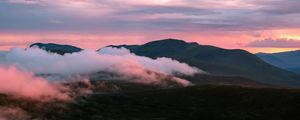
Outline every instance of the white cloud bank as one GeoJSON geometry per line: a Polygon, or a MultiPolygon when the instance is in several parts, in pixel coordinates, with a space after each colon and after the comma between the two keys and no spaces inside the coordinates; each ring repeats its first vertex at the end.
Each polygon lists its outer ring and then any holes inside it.
{"type": "Polygon", "coordinates": [[[169,58],[161,58],[153,59],[136,55],[131,53],[126,48],[115,48],[107,47],[97,52],[89,50],[85,50],[81,52],[69,54],[61,55],[50,53],[38,48],[30,48],[26,49],[16,48],[12,49],[5,54],[4,57],[0,58],[0,69],[1,73],[0,82],[0,92],[12,94],[20,96],[39,97],[46,95],[47,96],[52,96],[59,95],[55,97],[62,98],[66,96],[58,91],[61,89],[55,88],[52,83],[44,79],[35,77],[34,74],[56,74],[69,76],[76,75],[87,75],[99,72],[107,72],[117,74],[129,82],[133,82],[149,84],[164,84],[169,82],[162,80],[170,79],[171,81],[184,86],[190,85],[191,82],[172,76],[176,74],[191,75],[204,72],[196,68],[169,58]]]}
{"type": "Polygon", "coordinates": [[[33,73],[24,71],[17,70],[16,68],[12,67],[7,68],[7,67],[0,66],[0,74],[1,72],[0,79],[0,93],[4,93],[6,94],[13,95],[13,97],[18,97],[31,98],[39,100],[48,100],[53,99],[68,100],[69,96],[62,91],[67,89],[60,85],[56,84],[57,85],[48,83],[48,81],[42,78],[35,77],[33,73]]]}
{"type": "Polygon", "coordinates": [[[172,75],[176,73],[187,75],[191,75],[202,72],[202,71],[197,68],[188,65],[169,58],[162,58],[152,59],[147,57],[137,56],[131,53],[127,49],[123,48],[113,48],[109,47],[107,48],[103,48],[99,53],[89,50],[85,50],[81,52],[70,54],[66,54],[63,56],[56,54],[47,52],[38,48],[29,48],[27,49],[15,48],[8,52],[4,58],[4,64],[9,65],[13,65],[20,69],[23,69],[31,71],[35,73],[50,74],[85,74],[103,71],[113,72],[120,73],[129,72],[134,72],[134,70],[139,69],[148,70],[164,74],[172,75]]]}

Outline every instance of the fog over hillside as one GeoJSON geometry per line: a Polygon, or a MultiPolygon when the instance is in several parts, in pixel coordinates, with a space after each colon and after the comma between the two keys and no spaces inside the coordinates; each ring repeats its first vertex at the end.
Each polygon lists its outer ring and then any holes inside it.
{"type": "MultiPolygon", "coordinates": [[[[1,73],[6,75],[0,77],[3,83],[7,80],[9,80],[7,84],[3,84],[0,87],[0,92],[21,96],[37,98],[44,95],[52,96],[52,94],[60,94],[59,90],[68,88],[58,88],[55,84],[80,81],[85,79],[89,79],[89,76],[100,72],[116,74],[111,77],[119,77],[118,80],[123,80],[130,82],[145,84],[165,84],[163,79],[169,79],[173,82],[183,86],[191,85],[190,82],[180,78],[175,77],[172,75],[184,75],[191,76],[198,73],[206,73],[196,67],[192,67],[188,65],[169,58],[160,58],[154,59],[138,56],[129,52],[129,50],[122,48],[115,48],[107,47],[97,52],[90,50],[86,50],[76,53],[61,55],[48,52],[39,48],[26,48],[28,49],[16,48],[12,49],[2,56],[1,61],[1,73]],[[45,89],[50,91],[36,90],[33,89],[45,89]],[[21,86],[24,89],[16,89],[21,86]],[[58,75],[64,77],[54,77],[58,75]],[[37,92],[32,94],[30,91],[37,92]],[[77,76],[83,76],[78,78],[77,76]]],[[[96,80],[104,79],[100,77],[96,80]]]]}

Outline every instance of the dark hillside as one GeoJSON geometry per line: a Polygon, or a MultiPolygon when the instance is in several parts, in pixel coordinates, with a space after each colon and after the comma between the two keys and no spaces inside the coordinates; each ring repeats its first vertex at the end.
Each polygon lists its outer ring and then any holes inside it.
{"type": "Polygon", "coordinates": [[[33,115],[33,118],[41,118],[51,120],[102,120],[184,120],[265,120],[296,120],[300,119],[299,115],[300,107],[300,91],[298,90],[286,89],[246,88],[231,86],[193,86],[195,87],[181,88],[177,88],[161,90],[153,90],[141,92],[125,92],[110,94],[95,94],[77,98],[76,101],[69,103],[54,102],[50,103],[38,103],[29,100],[9,99],[4,95],[0,96],[0,106],[20,107],[28,113],[33,115]]]}
{"type": "Polygon", "coordinates": [[[196,43],[188,43],[181,40],[171,39],[167,39],[163,40],[155,41],[138,46],[137,45],[131,46],[114,46],[117,47],[125,47],[129,49],[134,53],[141,56],[145,56],[153,58],[162,57],[167,57],[172,58],[179,61],[187,63],[192,66],[195,66],[214,75],[229,76],[239,76],[255,80],[258,82],[275,85],[281,86],[294,87],[300,87],[300,75],[288,71],[283,69],[278,68],[267,63],[262,60],[253,54],[243,50],[235,49],[232,50],[215,47],[214,46],[200,45],[196,43]]]}

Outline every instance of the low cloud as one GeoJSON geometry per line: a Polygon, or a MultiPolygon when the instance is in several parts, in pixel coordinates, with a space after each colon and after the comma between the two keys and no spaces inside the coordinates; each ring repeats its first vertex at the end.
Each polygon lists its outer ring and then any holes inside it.
{"type": "Polygon", "coordinates": [[[0,60],[0,74],[1,72],[0,81],[0,93],[8,94],[17,97],[31,98],[41,100],[45,98],[52,98],[65,100],[69,99],[69,89],[62,86],[62,82],[77,82],[87,78],[85,76],[102,72],[113,73],[122,78],[119,80],[125,80],[129,82],[133,82],[147,84],[157,84],[166,85],[170,82],[185,86],[190,85],[190,82],[173,76],[177,74],[188,75],[204,72],[196,68],[169,58],[163,58],[153,59],[136,55],[131,53],[126,48],[115,48],[107,47],[109,48],[104,48],[97,52],[89,50],[85,50],[81,52],[70,54],[66,54],[63,56],[45,51],[38,48],[30,48],[26,49],[18,48],[14,48],[7,52],[4,52],[0,60]],[[64,76],[69,76],[67,77],[54,77],[57,75],[64,76]],[[35,77],[42,74],[43,78],[35,77]],[[77,79],[72,81],[69,80],[75,78],[77,79]],[[73,77],[83,75],[83,77],[73,77]]]}
{"type": "Polygon", "coordinates": [[[71,54],[67,54],[63,56],[47,52],[38,48],[31,48],[25,49],[19,48],[15,48],[9,51],[5,57],[6,64],[13,64],[17,67],[21,69],[25,69],[39,74],[79,74],[92,73],[102,71],[120,72],[124,69],[129,68],[138,68],[145,69],[153,71],[160,73],[167,74],[171,75],[177,73],[188,75],[192,75],[201,71],[196,68],[169,58],[162,58],[152,59],[147,57],[137,56],[131,53],[125,48],[104,48],[98,53],[94,51],[90,50],[85,50],[81,52],[71,54]]]}
{"type": "Polygon", "coordinates": [[[0,93],[11,95],[15,97],[19,97],[30,98],[39,100],[43,100],[56,99],[65,100],[70,99],[68,95],[62,92],[63,90],[67,90],[67,89],[59,85],[51,84],[46,80],[42,78],[35,77],[33,73],[19,70],[13,67],[6,67],[0,66],[0,74],[1,72],[0,81],[0,93]]]}
{"type": "Polygon", "coordinates": [[[300,48],[300,40],[296,39],[288,39],[284,38],[280,39],[276,39],[268,38],[269,39],[257,40],[252,42],[247,45],[247,47],[263,47],[280,48],[300,48]]]}

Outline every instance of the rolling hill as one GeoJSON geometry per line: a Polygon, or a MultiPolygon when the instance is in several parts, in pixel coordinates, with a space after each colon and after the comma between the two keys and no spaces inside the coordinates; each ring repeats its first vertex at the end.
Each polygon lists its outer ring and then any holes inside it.
{"type": "MultiPolygon", "coordinates": [[[[237,76],[239,75],[233,76],[218,76],[214,75],[198,74],[197,75],[190,77],[192,76],[176,76],[185,79],[196,85],[233,85],[249,87],[274,87],[276,86],[264,83],[263,83],[246,78],[240,77],[237,76]]],[[[90,74],[89,77],[90,79],[95,81],[100,80],[107,79],[107,76],[111,77],[112,75],[113,77],[113,73],[107,73],[97,72],[99,73],[90,74]]],[[[70,48],[68,48],[60,47],[63,46],[61,45],[57,45],[59,46],[54,48],[57,48],[56,51],[48,51],[56,53],[59,52],[58,54],[62,53],[60,52],[67,53],[69,52],[65,50],[70,48]]],[[[50,45],[45,45],[44,48],[46,50],[52,49],[53,45],[54,46],[58,44],[51,44],[51,46],[52,47],[48,48],[50,45]]],[[[133,87],[129,84],[127,84],[127,87],[131,86],[130,87],[132,88],[137,87],[136,85],[133,87]]],[[[122,81],[124,80],[114,79],[112,80],[115,81],[122,81]]],[[[168,80],[163,83],[167,83],[170,84],[170,82],[167,82],[168,80]]],[[[30,46],[34,46],[34,43],[33,45],[30,46]]]]}
{"type": "MultiPolygon", "coordinates": [[[[143,45],[110,45],[110,47],[124,47],[128,49],[132,52],[140,56],[144,56],[149,57],[154,59],[160,57],[166,57],[174,59],[188,64],[199,68],[207,72],[212,76],[219,76],[219,80],[224,77],[244,78],[239,80],[245,81],[246,84],[248,80],[250,80],[263,85],[267,85],[287,87],[291,87],[300,88],[300,75],[274,66],[265,62],[259,58],[255,55],[243,50],[237,49],[225,49],[207,45],[200,45],[197,43],[188,43],[182,40],[172,39],[165,39],[147,43],[143,45]]],[[[36,45],[48,51],[57,53],[62,55],[66,53],[78,52],[83,49],[68,45],[48,44],[37,43],[30,46],[32,47],[36,45]]],[[[236,84],[234,81],[227,84],[236,84]]],[[[197,77],[193,78],[197,80],[197,77]]],[[[217,82],[220,83],[225,83],[223,82],[217,82]]]]}
{"type": "Polygon", "coordinates": [[[63,45],[51,43],[46,44],[42,43],[35,43],[29,46],[31,47],[35,47],[35,46],[50,52],[56,53],[62,55],[67,54],[65,53],[70,53],[79,52],[83,49],[74,46],[68,45],[63,45]]]}
{"type": "Polygon", "coordinates": [[[124,47],[128,49],[132,52],[138,55],[153,58],[163,57],[167,57],[172,58],[179,61],[187,63],[192,66],[195,66],[213,75],[226,76],[239,76],[254,80],[258,82],[275,85],[281,86],[294,87],[300,87],[300,76],[292,72],[282,69],[276,67],[272,65],[265,62],[253,54],[243,50],[237,49],[225,49],[207,45],[200,45],[196,43],[188,43],[182,40],[172,39],[165,39],[147,43],[143,45],[131,45],[109,46],[112,47],[124,47]]]}
{"type": "Polygon", "coordinates": [[[275,66],[292,71],[298,73],[300,73],[300,61],[299,63],[300,57],[300,50],[297,50],[295,51],[282,52],[276,53],[269,53],[271,54],[265,53],[257,53],[256,55],[265,61],[275,66]]]}

